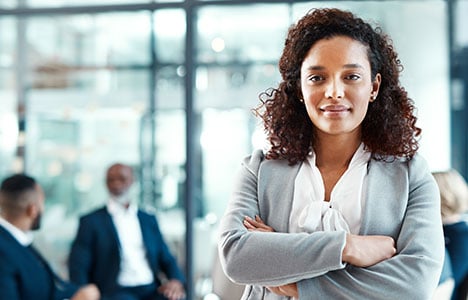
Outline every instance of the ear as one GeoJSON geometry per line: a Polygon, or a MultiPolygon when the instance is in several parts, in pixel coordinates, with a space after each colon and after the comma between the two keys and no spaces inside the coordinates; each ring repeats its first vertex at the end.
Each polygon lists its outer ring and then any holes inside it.
{"type": "Polygon", "coordinates": [[[302,90],[302,86],[301,86],[302,84],[300,78],[297,82],[296,87],[295,94],[298,100],[299,99],[303,99],[302,90]]]}
{"type": "Polygon", "coordinates": [[[26,207],[25,213],[28,217],[33,219],[34,218],[38,215],[39,211],[39,208],[37,204],[32,202],[30,203],[28,203],[26,207]]]}
{"type": "Polygon", "coordinates": [[[381,74],[379,73],[377,73],[375,77],[373,82],[372,83],[372,87],[371,98],[375,99],[376,98],[377,98],[380,87],[381,81],[381,74]]]}

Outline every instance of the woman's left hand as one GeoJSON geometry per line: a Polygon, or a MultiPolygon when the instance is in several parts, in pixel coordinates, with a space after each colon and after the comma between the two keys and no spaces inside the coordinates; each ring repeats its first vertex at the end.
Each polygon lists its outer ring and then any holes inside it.
{"type": "Polygon", "coordinates": [[[296,283],[292,283],[286,285],[274,287],[268,287],[269,290],[274,293],[279,295],[284,296],[293,297],[298,299],[299,297],[298,291],[296,283]]]}
{"type": "Polygon", "coordinates": [[[246,216],[244,219],[243,223],[246,228],[250,231],[270,232],[274,232],[275,230],[271,227],[265,224],[261,218],[257,215],[256,214],[255,219],[255,220],[250,217],[246,216]]]}

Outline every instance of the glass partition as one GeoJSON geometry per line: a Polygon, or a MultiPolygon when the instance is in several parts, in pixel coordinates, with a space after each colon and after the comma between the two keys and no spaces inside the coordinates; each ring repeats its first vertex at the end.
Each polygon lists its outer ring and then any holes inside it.
{"type": "Polygon", "coordinates": [[[276,61],[280,54],[281,48],[284,41],[285,31],[289,24],[289,11],[288,6],[284,4],[272,5],[249,5],[230,7],[221,6],[203,7],[198,11],[197,34],[197,63],[239,63],[253,61],[276,61]]]}
{"type": "Polygon", "coordinates": [[[15,8],[18,4],[18,0],[5,0],[0,2],[0,8],[3,9],[8,9],[15,8]]]}
{"type": "MultiPolygon", "coordinates": [[[[27,171],[38,177],[44,187],[47,198],[47,212],[44,217],[43,230],[44,236],[37,239],[45,253],[49,253],[57,268],[65,274],[65,263],[71,240],[75,234],[78,218],[82,214],[104,204],[107,200],[104,177],[106,169],[113,162],[123,162],[134,166],[138,173],[141,165],[140,144],[141,120],[147,112],[150,95],[151,70],[149,66],[150,48],[150,13],[130,13],[93,15],[78,15],[62,17],[38,17],[27,20],[28,63],[31,74],[27,96],[27,113],[26,160],[27,171]],[[128,28],[131,22],[133,34],[128,28]]],[[[139,185],[135,183],[133,193],[136,198],[139,194],[139,185]]]]}
{"type": "Polygon", "coordinates": [[[156,53],[158,61],[168,63],[180,63],[184,62],[185,48],[185,30],[186,32],[185,14],[183,10],[179,9],[165,9],[160,11],[156,11],[154,14],[154,26],[156,53]]]}
{"type": "Polygon", "coordinates": [[[213,263],[216,259],[216,236],[218,220],[223,214],[230,195],[236,173],[239,169],[242,158],[251,153],[253,148],[252,137],[257,130],[257,123],[252,110],[258,103],[258,97],[261,92],[275,85],[279,78],[276,69],[277,62],[289,23],[289,6],[284,4],[272,5],[261,5],[257,4],[231,7],[217,6],[199,8],[197,16],[195,87],[195,100],[194,105],[197,123],[200,134],[197,138],[200,156],[200,193],[202,198],[201,209],[197,210],[198,216],[194,223],[194,243],[195,277],[198,281],[198,293],[203,294],[202,285],[203,280],[211,277],[213,263]]]}
{"type": "MultiPolygon", "coordinates": [[[[74,6],[95,5],[107,5],[124,4],[128,4],[130,0],[101,0],[97,1],[93,0],[20,0],[22,1],[26,1],[27,6],[34,7],[65,7],[74,6]]],[[[152,2],[152,0],[139,0],[138,3],[147,3],[152,2]]]]}
{"type": "Polygon", "coordinates": [[[219,201],[229,195],[233,177],[242,157],[250,153],[252,149],[251,136],[256,128],[252,110],[258,103],[258,95],[263,91],[275,85],[279,78],[276,68],[286,30],[289,25],[289,6],[284,5],[250,5],[239,7],[209,7],[200,9],[198,13],[197,60],[195,87],[195,109],[201,120],[201,142],[203,157],[203,188],[205,203],[205,214],[214,213],[217,217],[223,213],[226,201],[219,201]],[[210,178],[217,178],[216,185],[210,178]]]}
{"type": "Polygon", "coordinates": [[[16,34],[18,25],[14,18],[8,17],[0,18],[0,45],[0,103],[0,162],[0,177],[3,177],[13,171],[21,170],[22,166],[20,162],[16,159],[16,155],[22,155],[18,153],[19,131],[17,88],[17,71],[16,67],[17,63],[17,36],[16,34]]]}
{"type": "Polygon", "coordinates": [[[74,236],[79,216],[107,202],[107,195],[104,182],[106,167],[115,162],[123,162],[132,165],[138,176],[131,192],[144,208],[156,214],[164,235],[183,268],[185,260],[185,219],[184,208],[185,154],[184,69],[185,15],[182,10],[165,9],[152,14],[148,12],[116,13],[31,18],[27,20],[28,66],[30,77],[27,99],[28,104],[27,117],[26,160],[27,170],[39,178],[47,196],[47,210],[37,243],[44,253],[48,253],[56,269],[66,276],[66,260],[71,240],[74,236]],[[153,31],[155,46],[151,45],[153,31]]]}
{"type": "Polygon", "coordinates": [[[186,230],[185,201],[186,133],[185,90],[185,70],[183,66],[185,59],[185,36],[186,32],[185,13],[182,9],[165,9],[159,11],[155,11],[153,15],[153,29],[155,45],[154,84],[153,112],[154,152],[150,154],[154,160],[153,166],[154,170],[154,184],[156,189],[155,200],[152,206],[157,216],[166,240],[177,257],[181,267],[185,267],[185,234],[186,230]]]}
{"type": "Polygon", "coordinates": [[[150,61],[150,15],[146,12],[133,12],[131,13],[115,13],[96,15],[85,15],[42,17],[37,17],[29,21],[27,32],[28,40],[31,44],[30,53],[31,64],[46,68],[66,68],[72,66],[81,68],[90,67],[105,67],[114,68],[120,66],[131,66],[148,65],[150,61]]]}
{"type": "Polygon", "coordinates": [[[452,130],[451,134],[452,152],[451,151],[453,167],[468,179],[468,138],[466,133],[468,129],[468,33],[465,28],[467,28],[468,24],[466,16],[468,13],[468,1],[454,1],[453,6],[453,10],[454,18],[452,22],[453,26],[453,48],[452,50],[453,54],[451,92],[452,92],[451,105],[451,125],[452,130]]]}

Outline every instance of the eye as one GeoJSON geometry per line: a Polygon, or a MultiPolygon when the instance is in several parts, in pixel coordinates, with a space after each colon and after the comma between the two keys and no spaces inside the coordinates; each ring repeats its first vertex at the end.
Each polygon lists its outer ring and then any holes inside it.
{"type": "Polygon", "coordinates": [[[352,81],[358,80],[362,77],[361,76],[357,74],[350,74],[349,76],[348,74],[345,78],[349,80],[354,80],[352,81]]]}
{"type": "Polygon", "coordinates": [[[308,77],[308,80],[313,82],[317,82],[323,80],[324,78],[323,76],[317,75],[312,75],[308,77]]]}

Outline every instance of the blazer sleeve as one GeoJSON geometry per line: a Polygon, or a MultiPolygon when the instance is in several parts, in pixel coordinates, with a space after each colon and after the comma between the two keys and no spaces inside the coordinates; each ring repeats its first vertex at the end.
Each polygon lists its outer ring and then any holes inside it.
{"type": "MultiPolygon", "coordinates": [[[[260,215],[258,192],[259,169],[263,159],[261,152],[257,152],[244,161],[239,172],[232,198],[221,221],[219,230],[218,249],[221,264],[224,271],[229,278],[236,283],[269,286],[275,286],[295,282],[304,279],[319,276],[330,271],[342,269],[346,266],[342,261],[342,252],[345,245],[346,232],[283,233],[279,232],[249,232],[243,225],[244,216],[260,215]]],[[[275,199],[275,201],[290,201],[287,199],[275,199]]],[[[272,210],[283,209],[278,207],[272,210]]],[[[288,222],[287,219],[280,222],[288,222]]],[[[270,220],[265,220],[268,224],[270,220]]]]}
{"type": "Polygon", "coordinates": [[[80,285],[86,284],[90,282],[89,273],[91,269],[92,259],[92,233],[93,231],[89,221],[82,216],[79,221],[78,231],[74,240],[71,247],[70,254],[68,260],[68,264],[70,280],[74,283],[80,285]]]}
{"type": "Polygon", "coordinates": [[[440,211],[439,191],[435,182],[425,163],[421,157],[415,157],[409,163],[408,175],[409,179],[409,194],[406,212],[399,235],[396,240],[397,248],[397,254],[392,258],[367,268],[360,268],[350,265],[343,270],[327,273],[322,276],[305,280],[298,282],[299,295],[301,299],[312,294],[320,298],[332,295],[337,299],[430,299],[437,285],[440,276],[444,254],[444,245],[440,211]]]}
{"type": "Polygon", "coordinates": [[[14,270],[9,264],[1,262],[0,265],[0,293],[2,299],[10,299],[15,300],[20,298],[19,290],[20,288],[17,283],[15,278],[16,276],[14,270]]]}

